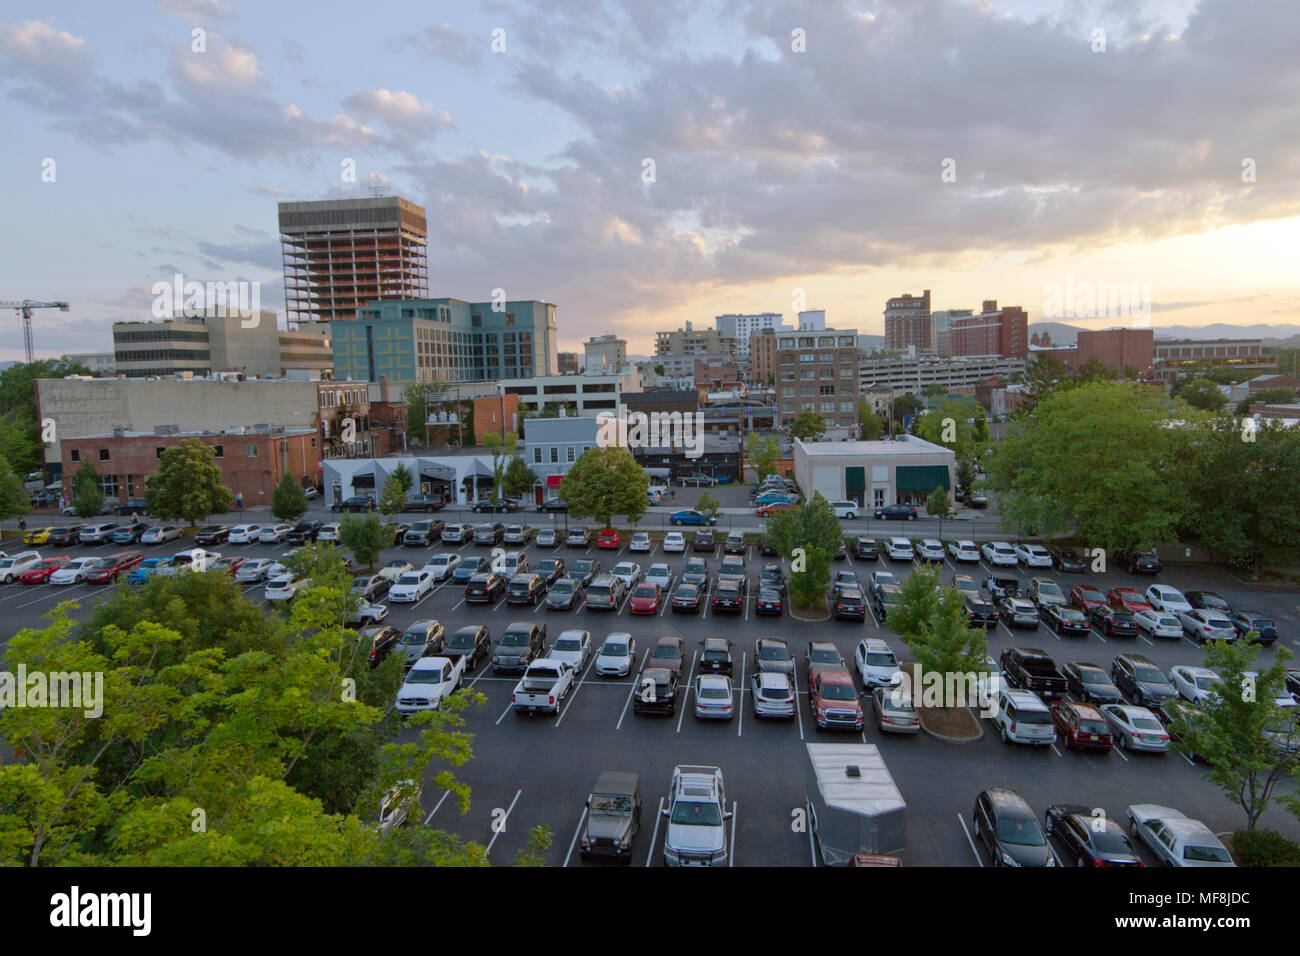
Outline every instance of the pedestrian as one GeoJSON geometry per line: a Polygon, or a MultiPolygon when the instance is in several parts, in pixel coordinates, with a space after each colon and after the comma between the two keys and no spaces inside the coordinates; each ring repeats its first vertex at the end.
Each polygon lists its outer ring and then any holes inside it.
{"type": "Polygon", "coordinates": [[[242,512],[243,503],[243,499],[242,492],[236,494],[235,498],[237,509],[242,512]]]}
{"type": "Polygon", "coordinates": [[[24,533],[26,532],[26,524],[25,517],[20,517],[19,525],[20,527],[20,531],[24,533]]]}

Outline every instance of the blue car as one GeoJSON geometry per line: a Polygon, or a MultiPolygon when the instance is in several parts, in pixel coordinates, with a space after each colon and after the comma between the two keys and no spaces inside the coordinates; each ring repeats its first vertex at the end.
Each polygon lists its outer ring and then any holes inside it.
{"type": "Polygon", "coordinates": [[[757,496],[754,500],[756,506],[761,507],[768,504],[786,502],[795,503],[799,503],[799,496],[782,492],[766,492],[757,496]]]}
{"type": "Polygon", "coordinates": [[[140,564],[126,577],[129,584],[137,584],[144,583],[147,578],[154,572],[158,564],[165,559],[156,557],[147,559],[140,564]]]}
{"type": "Polygon", "coordinates": [[[670,523],[675,526],[690,525],[716,525],[716,519],[705,515],[695,509],[683,509],[670,513],[670,523]]]}

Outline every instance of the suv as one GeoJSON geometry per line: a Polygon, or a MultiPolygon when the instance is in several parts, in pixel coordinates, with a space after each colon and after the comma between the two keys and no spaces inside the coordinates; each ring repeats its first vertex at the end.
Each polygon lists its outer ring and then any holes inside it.
{"type": "Polygon", "coordinates": [[[1157,555],[1153,552],[1144,552],[1132,550],[1117,550],[1114,555],[1114,564],[1126,570],[1132,575],[1143,574],[1158,574],[1162,569],[1162,563],[1157,555]]]}
{"type": "Polygon", "coordinates": [[[1011,688],[1005,688],[999,691],[997,711],[994,721],[998,728],[1002,741],[1029,744],[1050,746],[1056,742],[1055,722],[1050,710],[1040,697],[1031,691],[1011,688]]]}
{"type": "Polygon", "coordinates": [[[601,574],[593,580],[586,590],[586,607],[590,610],[607,610],[616,611],[621,604],[626,591],[626,584],[622,579],[609,574],[601,574]]]}
{"type": "Polygon", "coordinates": [[[444,521],[433,519],[427,519],[413,522],[403,535],[402,543],[409,546],[414,545],[428,546],[440,538],[444,525],[444,521]]]}
{"type": "Polygon", "coordinates": [[[41,561],[41,555],[35,551],[25,551],[12,555],[0,557],[0,582],[8,584],[16,580],[19,574],[32,568],[41,561]]]}
{"type": "Polygon", "coordinates": [[[144,498],[134,498],[117,505],[114,509],[115,514],[121,516],[133,515],[138,516],[143,515],[147,513],[147,500],[144,498]]]}
{"type": "Polygon", "coordinates": [[[544,597],[546,590],[544,579],[538,574],[524,572],[515,575],[510,579],[507,589],[507,604],[527,604],[535,606],[544,597]]]}
{"type": "Polygon", "coordinates": [[[522,673],[535,658],[541,657],[545,648],[546,625],[527,622],[511,622],[502,634],[492,659],[492,669],[494,673],[509,671],[522,673]]]}
{"type": "Polygon", "coordinates": [[[665,864],[669,866],[725,866],[728,861],[728,822],[733,814],[727,811],[722,771],[718,767],[680,765],[674,768],[668,805],[662,812],[667,821],[664,850],[665,864]]]}
{"type": "Polygon", "coordinates": [[[1121,654],[1113,660],[1111,670],[1112,679],[1121,692],[1137,706],[1158,706],[1179,696],[1178,692],[1166,674],[1149,659],[1142,655],[1132,654],[1121,654]]]}
{"type": "Polygon", "coordinates": [[[973,813],[975,838],[987,848],[995,866],[1034,867],[1053,867],[1057,865],[1053,852],[1032,808],[1016,791],[1004,788],[991,788],[981,792],[977,798],[973,813]]]}
{"type": "Polygon", "coordinates": [[[637,714],[662,714],[670,717],[675,713],[679,679],[677,673],[670,668],[652,667],[642,671],[637,679],[633,699],[633,712],[637,714]]]}
{"type": "Polygon", "coordinates": [[[446,500],[440,494],[432,493],[420,493],[406,500],[401,510],[405,512],[423,512],[427,514],[445,508],[446,500]]]}
{"type": "Polygon", "coordinates": [[[600,774],[585,804],[588,811],[579,844],[579,854],[584,861],[597,856],[607,856],[624,863],[630,863],[632,843],[641,825],[642,801],[637,774],[607,771],[600,774]]]}

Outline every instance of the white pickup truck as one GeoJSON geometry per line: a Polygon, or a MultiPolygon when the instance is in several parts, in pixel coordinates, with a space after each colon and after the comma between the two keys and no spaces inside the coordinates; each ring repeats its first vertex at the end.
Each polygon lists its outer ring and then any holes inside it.
{"type": "Polygon", "coordinates": [[[396,710],[402,718],[417,713],[439,709],[441,702],[458,688],[463,681],[466,662],[464,656],[454,660],[444,657],[425,657],[418,659],[407,674],[396,698],[396,710]]]}
{"type": "Polygon", "coordinates": [[[512,704],[517,713],[557,713],[562,702],[572,690],[574,683],[574,669],[564,661],[541,658],[530,664],[521,679],[516,685],[512,694],[512,704]]]}

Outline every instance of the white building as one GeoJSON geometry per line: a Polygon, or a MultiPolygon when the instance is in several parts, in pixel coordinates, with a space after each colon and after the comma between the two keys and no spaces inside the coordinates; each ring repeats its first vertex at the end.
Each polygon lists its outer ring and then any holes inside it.
{"type": "Polygon", "coordinates": [[[603,410],[616,411],[621,394],[642,392],[641,375],[635,368],[630,367],[615,374],[593,374],[545,376],[502,380],[499,384],[505,388],[505,394],[518,396],[520,415],[529,410],[541,411],[549,404],[562,405],[573,403],[575,417],[594,415],[603,410]]]}
{"type": "MultiPolygon", "coordinates": [[[[782,315],[778,313],[762,313],[760,314],[727,314],[715,316],[716,329],[725,336],[736,339],[738,343],[737,358],[748,358],[750,336],[769,328],[775,331],[794,331],[782,322],[782,315]]],[[[822,318],[824,329],[824,312],[821,312],[822,318]]]]}
{"type": "Polygon", "coordinates": [[[901,435],[895,438],[875,441],[827,442],[805,442],[793,439],[795,475],[797,482],[808,496],[819,491],[828,501],[853,499],[870,508],[900,503],[922,506],[937,486],[952,492],[955,486],[955,452],[910,435],[901,435]]]}

